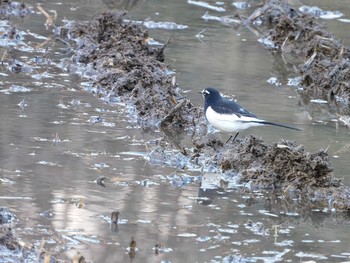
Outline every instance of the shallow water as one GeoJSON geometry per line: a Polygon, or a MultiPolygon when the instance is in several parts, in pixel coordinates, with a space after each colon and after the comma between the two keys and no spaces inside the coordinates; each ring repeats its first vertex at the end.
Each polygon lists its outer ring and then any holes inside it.
{"type": "MultiPolygon", "coordinates": [[[[265,262],[311,260],[319,262],[342,262],[350,259],[348,226],[341,218],[326,211],[300,214],[274,210],[273,201],[259,194],[253,195],[234,188],[227,191],[205,190],[199,187],[199,171],[178,171],[173,168],[149,165],[146,157],[150,140],[156,139],[158,131],[151,135],[140,131],[129,110],[122,105],[109,106],[85,90],[86,84],[79,77],[67,73],[58,67],[59,60],[66,56],[64,45],[56,42],[44,48],[30,49],[45,40],[33,34],[23,35],[24,40],[9,50],[9,56],[33,65],[35,72],[15,74],[2,66],[0,98],[1,112],[0,170],[1,174],[0,206],[7,206],[17,215],[18,223],[16,232],[24,241],[40,247],[41,239],[45,240],[45,248],[62,259],[73,256],[78,250],[90,262],[239,262],[265,262]],[[121,212],[118,229],[109,221],[112,210],[121,212]],[[50,65],[33,61],[32,57],[47,55],[54,61],[50,65]],[[135,256],[129,254],[128,247],[133,235],[138,247],[135,256]],[[110,180],[104,187],[95,181],[104,176],[110,180]],[[161,245],[160,254],[155,254],[155,244],[161,245]],[[19,85],[32,90],[19,89],[12,86],[19,85]],[[24,98],[23,107],[18,105],[24,98]]],[[[172,36],[166,52],[168,67],[177,71],[177,81],[194,104],[202,106],[202,99],[197,92],[208,86],[214,86],[227,94],[234,94],[240,103],[257,115],[271,121],[293,125],[304,130],[300,133],[269,126],[243,132],[240,136],[254,134],[274,143],[281,138],[295,140],[311,152],[328,147],[336,177],[343,177],[346,184],[350,184],[348,169],[349,151],[347,147],[349,132],[345,127],[330,121],[321,114],[315,119],[310,119],[307,112],[298,106],[299,98],[294,87],[286,85],[288,79],[296,76],[291,67],[287,68],[279,57],[270,53],[257,41],[258,37],[246,28],[234,29],[217,21],[206,21],[201,18],[208,9],[179,1],[123,1],[122,6],[129,9],[127,19],[177,22],[190,28],[182,30],[150,30],[150,34],[156,41],[165,42],[172,36]],[[283,84],[275,85],[267,82],[273,76],[283,84]],[[195,36],[204,29],[203,37],[199,39],[195,36]]],[[[63,19],[88,19],[98,12],[113,8],[112,3],[101,1],[72,1],[68,4],[47,0],[43,6],[47,10],[57,10],[59,25],[63,19]]],[[[22,19],[13,19],[19,30],[47,37],[52,33],[44,28],[45,18],[38,13],[22,19]]],[[[335,20],[327,21],[333,33],[350,44],[347,33],[349,24],[335,20]]],[[[345,1],[339,1],[335,4],[323,0],[319,7],[325,10],[341,10],[346,18],[350,17],[350,11],[345,1]]],[[[208,11],[211,16],[229,15],[236,10],[228,1],[224,6],[227,12],[208,11]]],[[[314,5],[320,2],[307,1],[306,5],[314,5]]],[[[216,134],[224,139],[228,136],[216,134]]]]}

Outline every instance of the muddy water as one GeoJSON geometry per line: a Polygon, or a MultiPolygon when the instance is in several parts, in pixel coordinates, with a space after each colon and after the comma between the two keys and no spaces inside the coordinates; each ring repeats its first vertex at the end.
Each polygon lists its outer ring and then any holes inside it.
{"type": "MultiPolygon", "coordinates": [[[[33,51],[27,49],[45,41],[36,35],[24,35],[24,41],[8,51],[11,56],[35,67],[34,72],[16,74],[3,67],[1,78],[1,149],[0,154],[1,188],[0,205],[8,207],[17,214],[18,222],[16,232],[24,241],[39,247],[43,238],[45,248],[61,259],[70,258],[79,251],[90,262],[236,262],[241,258],[247,262],[265,262],[309,260],[320,262],[338,262],[350,260],[348,227],[341,222],[341,218],[319,211],[297,214],[292,211],[277,211],[273,209],[273,199],[255,202],[259,197],[232,188],[225,192],[199,188],[198,171],[184,171],[166,167],[152,166],[146,161],[147,148],[157,136],[158,131],[152,134],[140,131],[133,119],[132,110],[121,105],[109,106],[89,93],[83,81],[59,68],[60,59],[66,56],[65,46],[59,43],[33,51]],[[50,64],[33,62],[33,57],[48,54],[54,63],[50,64]],[[118,228],[110,224],[111,211],[120,211],[118,228]],[[129,254],[128,247],[133,236],[137,244],[136,255],[129,254]],[[160,244],[160,253],[156,255],[155,244],[160,244]],[[24,99],[22,106],[17,105],[24,99]]],[[[172,39],[166,51],[167,64],[178,72],[177,80],[193,103],[200,106],[203,100],[196,92],[208,86],[215,86],[224,93],[236,95],[240,103],[261,117],[272,121],[294,125],[301,128],[303,132],[264,127],[243,132],[241,136],[253,133],[272,143],[280,138],[293,139],[305,145],[309,152],[328,147],[337,177],[344,177],[344,182],[350,185],[350,178],[347,163],[350,157],[348,147],[349,131],[318,111],[311,117],[304,107],[298,107],[299,98],[294,87],[285,84],[296,75],[291,65],[286,65],[281,58],[270,53],[256,41],[258,37],[246,28],[233,29],[216,21],[205,21],[201,17],[208,9],[188,4],[184,1],[124,1],[121,5],[129,10],[128,19],[167,21],[190,26],[185,30],[150,30],[151,36],[161,42],[172,39]],[[273,76],[281,85],[267,83],[273,76]],[[205,29],[199,40],[195,35],[205,29]]],[[[94,14],[114,6],[106,1],[76,1],[66,4],[47,0],[44,7],[58,11],[58,24],[64,19],[88,19],[94,14]]],[[[34,14],[16,22],[20,30],[48,37],[51,33],[45,30],[43,16],[34,14]]],[[[336,35],[348,42],[344,33],[348,31],[349,24],[332,19],[330,26],[336,35]]],[[[350,15],[350,9],[339,1],[335,7],[323,0],[321,8],[325,10],[341,10],[347,19],[350,15]]],[[[236,10],[228,3],[223,6],[228,10],[222,13],[209,10],[209,14],[217,16],[227,15],[236,10]]],[[[308,5],[318,4],[309,0],[308,5]]]]}

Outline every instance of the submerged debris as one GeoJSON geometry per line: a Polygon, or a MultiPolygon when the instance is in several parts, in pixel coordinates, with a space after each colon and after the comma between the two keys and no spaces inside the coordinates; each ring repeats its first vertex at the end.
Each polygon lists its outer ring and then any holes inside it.
{"type": "Polygon", "coordinates": [[[129,245],[129,255],[130,259],[133,259],[135,257],[137,249],[136,242],[134,238],[135,237],[131,237],[131,241],[129,245]]]}
{"type": "Polygon", "coordinates": [[[77,252],[74,256],[72,260],[73,263],[85,263],[86,261],[83,255],[78,251],[77,252]]]}
{"type": "Polygon", "coordinates": [[[15,215],[8,210],[8,208],[2,207],[0,207],[0,225],[7,224],[11,223],[15,218],[15,215]]]}
{"type": "Polygon", "coordinates": [[[118,221],[120,213],[119,211],[113,211],[111,214],[111,223],[118,224],[118,221]]]}
{"type": "Polygon", "coordinates": [[[23,247],[18,241],[12,229],[11,223],[15,220],[15,215],[6,208],[2,207],[0,209],[0,254],[3,262],[16,262],[23,257],[23,247]]]}
{"type": "Polygon", "coordinates": [[[33,12],[32,9],[23,2],[9,1],[1,1],[0,4],[0,18],[1,20],[8,19],[12,16],[24,17],[25,16],[33,12]]]}

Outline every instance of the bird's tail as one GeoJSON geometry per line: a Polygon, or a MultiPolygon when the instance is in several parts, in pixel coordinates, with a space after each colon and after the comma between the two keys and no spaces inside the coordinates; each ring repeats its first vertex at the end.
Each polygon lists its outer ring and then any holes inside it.
{"type": "Polygon", "coordinates": [[[271,125],[285,128],[299,131],[303,131],[301,129],[293,127],[286,125],[276,123],[265,121],[256,121],[256,123],[260,123],[266,125],[271,125]]]}

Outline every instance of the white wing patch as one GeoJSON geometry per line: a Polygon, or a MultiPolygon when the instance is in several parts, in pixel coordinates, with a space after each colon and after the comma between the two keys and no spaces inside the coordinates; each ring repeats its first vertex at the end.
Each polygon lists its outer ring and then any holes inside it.
{"type": "Polygon", "coordinates": [[[233,114],[221,114],[216,112],[209,106],[206,111],[206,117],[210,124],[215,128],[221,131],[230,133],[231,132],[236,132],[242,130],[247,129],[251,127],[265,125],[262,123],[256,123],[259,122],[264,122],[264,120],[256,118],[243,116],[238,117],[237,115],[233,114]]]}

